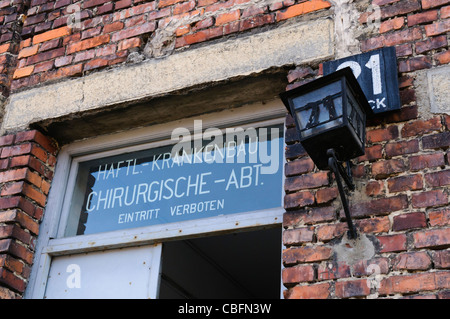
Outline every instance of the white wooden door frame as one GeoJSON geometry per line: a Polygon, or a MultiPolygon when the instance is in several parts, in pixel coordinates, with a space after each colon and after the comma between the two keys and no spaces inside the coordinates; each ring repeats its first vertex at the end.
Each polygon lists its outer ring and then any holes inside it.
{"type": "MultiPolygon", "coordinates": [[[[178,127],[185,127],[192,132],[194,120],[202,119],[204,129],[213,127],[221,129],[228,127],[259,127],[284,123],[286,109],[278,99],[267,103],[260,103],[240,108],[228,110],[173,122],[95,138],[73,143],[62,148],[58,156],[57,163],[37,243],[34,264],[24,298],[44,298],[47,280],[53,257],[78,253],[142,245],[149,245],[175,239],[197,237],[207,233],[217,233],[235,231],[256,227],[269,227],[275,224],[281,224],[284,211],[282,204],[283,187],[280,191],[280,208],[272,209],[213,217],[170,224],[158,225],[87,235],[71,237],[63,237],[68,211],[68,204],[72,195],[70,186],[73,186],[79,161],[116,155],[125,152],[131,152],[174,144],[170,137],[173,130],[178,127]]],[[[283,169],[285,163],[280,163],[283,169]]]]}

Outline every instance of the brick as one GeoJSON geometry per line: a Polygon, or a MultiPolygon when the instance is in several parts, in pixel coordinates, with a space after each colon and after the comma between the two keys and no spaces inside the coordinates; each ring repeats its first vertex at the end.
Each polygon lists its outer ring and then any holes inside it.
{"type": "Polygon", "coordinates": [[[307,174],[296,176],[286,178],[284,187],[287,192],[290,192],[298,190],[309,189],[329,185],[329,181],[328,172],[322,170],[322,172],[307,174]]]}
{"type": "Polygon", "coordinates": [[[379,32],[382,33],[389,32],[387,31],[397,30],[402,28],[404,24],[404,18],[402,17],[398,17],[393,19],[385,21],[380,24],[380,28],[379,32]]]}
{"type": "Polygon", "coordinates": [[[301,143],[297,143],[292,145],[287,145],[285,155],[286,159],[291,160],[303,156],[307,154],[301,143]]]}
{"type": "Polygon", "coordinates": [[[218,25],[223,25],[230,22],[238,20],[240,17],[240,10],[234,10],[230,12],[226,12],[219,15],[215,18],[215,25],[220,26],[218,25]]]}
{"type": "Polygon", "coordinates": [[[34,70],[34,66],[27,66],[25,67],[16,69],[14,72],[13,77],[13,79],[17,79],[22,78],[28,76],[32,74],[34,70]]]}
{"type": "Polygon", "coordinates": [[[450,268],[450,250],[443,250],[441,251],[433,251],[431,252],[432,258],[435,268],[439,269],[443,269],[450,268]]]}
{"type": "Polygon", "coordinates": [[[366,195],[369,196],[373,197],[382,194],[382,193],[384,189],[384,183],[381,181],[371,181],[366,184],[365,191],[366,195]]]}
{"type": "Polygon", "coordinates": [[[387,274],[389,271],[390,265],[389,259],[384,257],[379,258],[375,258],[367,260],[361,260],[352,265],[352,276],[357,277],[368,276],[376,274],[387,274]]]}
{"type": "Polygon", "coordinates": [[[411,26],[426,23],[437,20],[438,18],[438,10],[433,10],[431,11],[427,11],[416,14],[415,14],[408,16],[408,26],[411,26]]]}
{"type": "Polygon", "coordinates": [[[364,40],[361,43],[361,50],[362,52],[366,52],[377,49],[382,48],[384,45],[385,47],[385,35],[381,35],[383,36],[374,37],[364,40]]]}
{"type": "Polygon", "coordinates": [[[124,23],[120,21],[117,21],[110,24],[106,24],[103,29],[103,34],[108,33],[120,30],[122,30],[124,26],[124,23]]]}
{"type": "MultiPolygon", "coordinates": [[[[400,61],[399,64],[398,69],[399,67],[399,72],[410,72],[424,69],[431,68],[432,66],[432,61],[430,57],[426,56],[422,56],[420,57],[415,57],[404,61],[400,61]]],[[[406,104],[410,102],[416,98],[413,95],[410,99],[409,96],[402,96],[402,104],[406,104]]],[[[401,92],[413,92],[413,90],[404,90],[401,92]]]]}
{"type": "Polygon", "coordinates": [[[4,146],[13,144],[15,139],[15,135],[13,134],[9,134],[11,135],[5,135],[0,137],[0,146],[4,146]]]}
{"type": "Polygon", "coordinates": [[[392,229],[395,231],[399,231],[412,229],[417,228],[423,228],[427,226],[427,222],[426,218],[425,213],[421,212],[414,212],[405,214],[398,215],[393,217],[393,222],[392,229]]]}
{"type": "Polygon", "coordinates": [[[430,25],[426,25],[425,27],[425,31],[428,38],[429,37],[441,34],[446,33],[450,31],[450,19],[445,20],[441,21],[440,21],[430,25]]]}
{"type": "Polygon", "coordinates": [[[447,38],[445,35],[441,35],[433,38],[429,38],[424,41],[418,42],[416,44],[416,53],[420,54],[423,53],[433,50],[445,47],[447,46],[447,38]]]}
{"type": "Polygon", "coordinates": [[[379,142],[392,140],[396,139],[399,135],[398,127],[396,126],[389,126],[388,128],[380,129],[378,129],[367,131],[367,142],[370,143],[375,143],[379,142]]]}
{"type": "Polygon", "coordinates": [[[426,168],[442,167],[445,166],[445,162],[444,153],[432,153],[430,154],[426,154],[414,156],[409,157],[410,168],[411,170],[416,171],[426,168]]]}
{"type": "Polygon", "coordinates": [[[435,272],[431,273],[417,273],[409,275],[400,275],[388,277],[381,281],[381,285],[379,291],[378,291],[380,295],[384,295],[400,293],[411,293],[418,292],[429,291],[442,288],[447,288],[446,285],[448,284],[449,272],[435,272]]]}
{"type": "Polygon", "coordinates": [[[439,229],[427,230],[421,231],[414,233],[413,237],[414,243],[414,247],[419,248],[434,248],[444,247],[450,245],[450,228],[442,228],[444,229],[439,229]]]}
{"type": "Polygon", "coordinates": [[[35,46],[26,47],[19,51],[18,59],[19,59],[31,56],[37,53],[39,48],[39,45],[33,45],[35,46]]]}
{"type": "Polygon", "coordinates": [[[410,137],[424,134],[439,130],[442,128],[441,119],[438,115],[428,120],[419,120],[411,122],[406,123],[401,130],[402,137],[410,137]]]}
{"type": "Polygon", "coordinates": [[[158,6],[160,8],[167,7],[165,6],[170,6],[177,3],[182,2],[187,0],[160,0],[158,6]]]}
{"type": "Polygon", "coordinates": [[[0,172],[0,183],[4,183],[7,182],[20,180],[25,178],[27,174],[27,168],[20,168],[22,169],[3,171],[5,172],[0,172]]]}
{"type": "Polygon", "coordinates": [[[83,8],[88,8],[101,5],[110,1],[111,0],[88,0],[83,2],[83,8]]]}
{"type": "MultiPolygon", "coordinates": [[[[353,217],[363,217],[381,215],[385,215],[390,213],[396,211],[404,209],[408,207],[408,201],[406,195],[399,195],[395,196],[386,198],[375,199],[367,202],[357,203],[350,206],[350,212],[353,217]]],[[[345,216],[343,209],[340,213],[341,218],[345,216]]]]}
{"type": "Polygon", "coordinates": [[[103,67],[108,66],[109,60],[101,58],[97,58],[89,61],[86,63],[85,64],[83,68],[83,71],[86,71],[94,69],[103,67]]]}
{"type": "Polygon", "coordinates": [[[0,268],[0,283],[1,283],[7,287],[12,288],[12,289],[17,291],[23,293],[25,289],[25,281],[7,270],[3,268],[0,268]]]}
{"type": "Polygon", "coordinates": [[[423,188],[423,181],[421,173],[416,175],[402,176],[400,177],[392,178],[388,180],[388,188],[389,192],[393,193],[396,192],[402,192],[410,190],[419,190],[423,188]]]}
{"type": "Polygon", "coordinates": [[[380,253],[391,252],[395,252],[402,251],[406,250],[406,243],[407,239],[405,234],[397,234],[395,235],[377,236],[376,238],[378,239],[380,246],[380,253]]]}
{"type": "Polygon", "coordinates": [[[348,227],[346,223],[337,223],[339,224],[334,224],[317,226],[316,235],[318,241],[326,242],[339,237],[343,235],[348,229],[348,227]]]}
{"type": "Polygon", "coordinates": [[[442,190],[431,190],[433,191],[420,192],[422,193],[414,194],[412,196],[412,206],[416,208],[421,208],[437,206],[448,204],[449,200],[448,199],[448,195],[442,190]]]}
{"type": "Polygon", "coordinates": [[[23,181],[21,182],[9,183],[4,186],[1,191],[1,196],[5,196],[18,194],[22,192],[24,182],[23,181]]]}
{"type": "Polygon", "coordinates": [[[45,195],[41,192],[34,188],[28,184],[24,184],[23,190],[22,191],[23,195],[27,196],[28,197],[38,203],[40,206],[45,207],[46,199],[47,199],[45,195]]]}
{"type": "Polygon", "coordinates": [[[318,280],[329,280],[341,278],[347,278],[351,276],[351,271],[350,266],[343,262],[324,262],[319,265],[317,272],[317,276],[318,280]]]}
{"type": "Polygon", "coordinates": [[[313,266],[311,265],[297,265],[297,266],[285,268],[282,271],[282,279],[284,284],[294,284],[304,282],[310,282],[315,280],[315,271],[313,266]]]}
{"type": "Polygon", "coordinates": [[[81,35],[81,39],[83,40],[89,38],[91,38],[95,36],[99,35],[102,29],[101,27],[94,27],[96,28],[92,28],[82,31],[81,35]]]}
{"type": "Polygon", "coordinates": [[[442,148],[450,146],[450,132],[444,132],[442,133],[423,137],[422,140],[423,147],[427,149],[431,149],[442,148]]]}
{"type": "Polygon", "coordinates": [[[65,26],[66,27],[63,27],[51,30],[34,36],[32,41],[34,45],[35,44],[51,40],[57,38],[66,36],[70,34],[71,33],[71,29],[69,27],[65,26]]]}
{"type": "MultiPolygon", "coordinates": [[[[1,45],[0,46],[0,54],[7,52],[10,49],[11,43],[6,43],[1,45]]],[[[22,48],[23,47],[19,48],[22,49],[22,48]]]]}
{"type": "Polygon", "coordinates": [[[290,265],[300,263],[311,262],[315,262],[330,259],[333,253],[332,248],[323,246],[313,246],[315,247],[307,246],[302,247],[298,247],[286,249],[283,252],[283,263],[286,265],[290,265]]]}
{"type": "Polygon", "coordinates": [[[28,57],[27,62],[28,65],[32,64],[36,64],[44,61],[49,60],[65,55],[65,48],[64,47],[39,53],[30,57],[28,57]]]}
{"type": "Polygon", "coordinates": [[[73,57],[74,56],[62,56],[64,57],[59,57],[55,59],[54,64],[55,62],[55,67],[60,67],[65,66],[71,63],[72,63],[73,57]]]}
{"type": "Polygon", "coordinates": [[[448,0],[422,0],[422,5],[423,9],[427,9],[435,7],[442,6],[442,5],[450,3],[450,1],[448,0]]]}
{"type": "Polygon", "coordinates": [[[313,75],[314,75],[314,71],[309,67],[297,67],[296,69],[292,70],[289,71],[288,76],[288,80],[290,84],[296,80],[302,79],[308,76],[313,75]]]}
{"type": "Polygon", "coordinates": [[[72,53],[80,51],[89,49],[109,42],[110,39],[110,35],[106,34],[108,35],[102,35],[92,38],[73,43],[69,44],[67,47],[67,54],[72,54],[72,53]]]}
{"type": "Polygon", "coordinates": [[[198,0],[198,5],[199,7],[212,5],[213,4],[219,1],[217,0],[198,0]]]}
{"type": "Polygon", "coordinates": [[[239,31],[244,31],[252,28],[259,27],[264,25],[269,24],[274,22],[274,15],[270,14],[266,14],[268,15],[260,15],[253,17],[248,18],[244,20],[240,20],[239,29],[239,31]]]}
{"type": "Polygon", "coordinates": [[[123,40],[124,41],[119,42],[118,47],[118,51],[125,50],[130,49],[128,48],[138,47],[142,45],[142,39],[138,37],[134,37],[136,38],[131,38],[123,40]]]}
{"type": "Polygon", "coordinates": [[[334,208],[326,206],[324,207],[316,207],[309,210],[288,211],[284,213],[283,218],[283,226],[293,226],[305,223],[306,225],[318,223],[319,222],[332,221],[336,219],[336,212],[334,208]]]}
{"type": "Polygon", "coordinates": [[[297,16],[302,15],[307,13],[324,9],[331,7],[331,5],[328,1],[320,0],[311,0],[313,1],[304,2],[288,7],[287,9],[278,11],[276,16],[276,20],[279,21],[291,18],[297,16]]]}
{"type": "Polygon", "coordinates": [[[421,8],[420,4],[418,0],[411,0],[407,1],[401,1],[394,4],[390,6],[383,7],[380,9],[381,19],[384,19],[396,16],[397,15],[403,15],[412,12],[420,10],[421,8]]]}
{"type": "Polygon", "coordinates": [[[365,161],[374,161],[374,160],[382,158],[382,145],[373,145],[375,146],[370,146],[365,148],[365,155],[358,157],[358,161],[362,162],[365,161]]]}
{"type": "MultiPolygon", "coordinates": [[[[410,72],[417,68],[421,68],[421,62],[424,57],[421,57],[417,58],[413,58],[408,60],[404,60],[399,62],[399,71],[402,72],[410,72]]],[[[408,89],[404,89],[400,90],[400,100],[402,105],[406,105],[411,103],[415,103],[416,99],[415,89],[411,88],[406,88],[408,89]]],[[[425,57],[429,60],[430,60],[429,57],[425,57]]]]}
{"type": "Polygon", "coordinates": [[[26,131],[18,132],[16,135],[16,143],[25,142],[35,142],[37,143],[43,148],[51,154],[56,155],[58,148],[58,147],[55,141],[48,137],[44,135],[40,132],[36,130],[28,130],[30,131],[26,131]]]}
{"type": "Polygon", "coordinates": [[[450,170],[443,170],[445,171],[440,171],[432,173],[425,174],[425,180],[428,186],[435,187],[439,187],[443,186],[450,185],[450,170]]]}
{"type": "Polygon", "coordinates": [[[378,217],[366,219],[357,220],[356,219],[355,224],[358,230],[363,233],[383,233],[388,232],[390,227],[390,223],[389,219],[386,215],[385,217],[378,217]]]}
{"type": "Polygon", "coordinates": [[[335,285],[335,293],[338,298],[364,297],[370,294],[370,286],[367,279],[358,279],[356,280],[338,281],[335,285]]]}
{"type": "Polygon", "coordinates": [[[215,22],[213,17],[208,17],[208,18],[198,21],[200,22],[195,23],[193,27],[192,26],[192,31],[195,32],[199,30],[207,28],[213,26],[215,22]]]}
{"type": "Polygon", "coordinates": [[[393,261],[393,270],[428,270],[431,266],[431,259],[429,255],[425,252],[421,251],[422,252],[411,252],[401,253],[396,256],[393,261]]]}
{"type": "Polygon", "coordinates": [[[194,9],[196,5],[196,1],[194,0],[189,0],[191,1],[186,1],[175,5],[173,8],[173,15],[177,15],[188,12],[194,9]]]}
{"type": "Polygon", "coordinates": [[[450,225],[450,209],[445,208],[443,209],[429,212],[429,218],[430,226],[441,226],[450,225]]]}
{"type": "Polygon", "coordinates": [[[435,59],[437,60],[438,64],[446,64],[450,63],[450,50],[446,50],[448,51],[441,52],[435,55],[435,59]]]}
{"type": "Polygon", "coordinates": [[[442,7],[440,11],[441,20],[442,19],[449,18],[450,16],[450,6],[445,6],[447,7],[442,7]]]}
{"type": "Polygon", "coordinates": [[[314,194],[308,191],[303,191],[285,195],[284,200],[284,205],[285,209],[290,209],[303,207],[314,204],[315,199],[314,198],[314,194]]]}
{"type": "Polygon", "coordinates": [[[290,127],[285,130],[285,143],[287,144],[291,144],[295,143],[299,141],[299,136],[296,128],[294,127],[290,127]]]}
{"type": "Polygon", "coordinates": [[[332,188],[319,189],[316,193],[316,196],[315,194],[317,204],[321,204],[329,202],[337,198],[338,194],[338,189],[334,187],[332,188]]]}
{"type": "Polygon", "coordinates": [[[37,64],[36,63],[33,73],[36,73],[45,72],[53,68],[54,61],[45,61],[37,64]]]}
{"type": "Polygon", "coordinates": [[[283,232],[283,241],[284,245],[288,246],[293,245],[298,245],[303,243],[310,242],[313,240],[314,234],[314,229],[311,227],[301,227],[303,228],[292,229],[288,229],[283,232]]]}
{"type": "Polygon", "coordinates": [[[89,50],[78,52],[80,53],[75,54],[73,61],[75,63],[92,59],[95,57],[95,49],[91,49],[93,50],[89,50]]]}
{"type": "Polygon", "coordinates": [[[41,52],[49,50],[54,49],[60,46],[61,42],[62,42],[60,38],[59,38],[44,42],[40,45],[39,51],[41,52]]]}
{"type": "Polygon", "coordinates": [[[39,233],[39,226],[38,222],[33,219],[29,216],[21,211],[17,209],[12,209],[14,210],[9,210],[0,212],[0,222],[3,223],[19,223],[19,225],[25,229],[29,230],[32,234],[38,235],[39,233]]]}
{"type": "Polygon", "coordinates": [[[392,175],[406,171],[408,167],[402,159],[390,159],[392,160],[387,160],[376,162],[372,165],[372,171],[371,169],[372,174],[376,179],[380,179],[385,178],[392,175]]]}
{"type": "Polygon", "coordinates": [[[392,157],[400,155],[410,154],[419,152],[419,140],[415,139],[417,140],[414,140],[398,142],[387,143],[385,146],[385,150],[387,158],[388,157],[392,157]]]}
{"type": "Polygon", "coordinates": [[[112,35],[111,40],[112,42],[116,42],[127,38],[135,37],[135,36],[147,33],[152,32],[155,30],[156,25],[153,21],[148,23],[144,24],[121,30],[121,31],[117,32],[112,35]]]}
{"type": "Polygon", "coordinates": [[[115,3],[115,9],[117,10],[122,9],[128,7],[130,7],[132,4],[132,0],[120,0],[115,3]]]}
{"type": "Polygon", "coordinates": [[[304,158],[288,162],[285,165],[285,175],[287,176],[291,176],[298,175],[310,172],[314,169],[315,165],[313,161],[308,157],[304,158]]]}
{"type": "Polygon", "coordinates": [[[330,297],[330,289],[331,283],[320,283],[318,284],[309,285],[303,286],[297,286],[285,292],[285,298],[288,299],[326,299],[330,297]]]}

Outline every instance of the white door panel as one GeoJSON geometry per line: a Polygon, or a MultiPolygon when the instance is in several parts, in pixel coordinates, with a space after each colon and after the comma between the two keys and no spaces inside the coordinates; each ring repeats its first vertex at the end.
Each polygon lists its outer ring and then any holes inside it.
{"type": "Polygon", "coordinates": [[[57,257],[53,258],[46,287],[45,298],[69,299],[92,299],[97,298],[106,299],[110,298],[119,299],[157,298],[158,293],[161,252],[161,244],[154,246],[146,246],[108,250],[100,252],[94,252],[57,257]]]}

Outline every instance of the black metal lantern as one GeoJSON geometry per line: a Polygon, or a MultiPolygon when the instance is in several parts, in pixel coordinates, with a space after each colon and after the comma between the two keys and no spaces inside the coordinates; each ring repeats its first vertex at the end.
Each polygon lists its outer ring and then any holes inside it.
{"type": "Polygon", "coordinates": [[[365,126],[367,114],[372,114],[371,108],[350,68],[345,68],[294,89],[280,94],[281,99],[295,120],[301,144],[319,169],[324,169],[328,167],[327,153],[328,149],[334,149],[338,160],[345,161],[364,154],[365,144],[365,126]]]}
{"type": "Polygon", "coordinates": [[[288,110],[295,120],[300,142],[317,167],[321,169],[331,169],[335,174],[352,238],[356,236],[351,220],[345,195],[339,176],[341,176],[352,191],[354,187],[351,177],[349,164],[346,172],[340,163],[365,154],[365,135],[366,117],[374,114],[362,90],[350,68],[345,68],[294,89],[280,94],[282,100],[288,110]]]}

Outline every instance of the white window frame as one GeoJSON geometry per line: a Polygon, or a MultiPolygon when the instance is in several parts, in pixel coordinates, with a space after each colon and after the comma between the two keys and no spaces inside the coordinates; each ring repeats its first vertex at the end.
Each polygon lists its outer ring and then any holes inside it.
{"type": "MultiPolygon", "coordinates": [[[[67,237],[63,237],[69,211],[69,207],[79,163],[93,159],[112,156],[127,152],[133,152],[168,145],[176,143],[170,138],[173,130],[178,127],[184,127],[193,132],[194,119],[203,121],[203,129],[212,127],[222,129],[229,127],[257,127],[284,124],[285,118],[285,109],[280,100],[253,104],[242,107],[152,126],[135,130],[98,137],[73,143],[62,147],[58,155],[56,168],[37,242],[34,263],[24,298],[44,299],[47,279],[53,257],[78,253],[142,245],[149,245],[161,243],[168,240],[187,238],[204,234],[220,233],[226,231],[260,227],[268,227],[281,224],[284,211],[283,204],[284,187],[280,188],[280,207],[252,212],[240,213],[174,223],[119,230],[95,234],[67,237]]],[[[283,153],[283,163],[280,163],[284,175],[285,158],[283,153]]]]}

